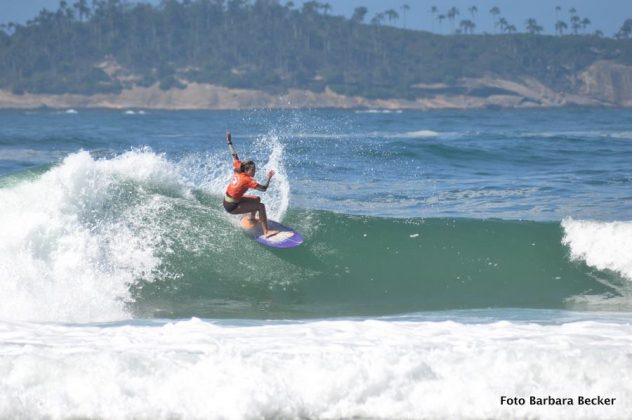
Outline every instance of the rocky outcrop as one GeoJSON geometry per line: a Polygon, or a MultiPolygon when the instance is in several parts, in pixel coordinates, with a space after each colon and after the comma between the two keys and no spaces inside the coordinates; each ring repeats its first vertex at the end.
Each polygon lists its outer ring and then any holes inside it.
{"type": "Polygon", "coordinates": [[[416,85],[412,87],[418,94],[417,100],[377,99],[344,96],[327,89],[321,92],[292,89],[283,94],[277,95],[262,91],[243,89],[233,89],[208,84],[188,83],[184,89],[162,90],[157,86],[127,89],[118,94],[80,95],[38,95],[30,94],[16,95],[6,91],[0,91],[0,108],[33,108],[45,106],[56,108],[94,107],[126,109],[132,108],[153,109],[209,109],[224,110],[229,109],[284,108],[370,108],[393,109],[435,109],[560,107],[565,106],[632,106],[632,67],[605,61],[598,61],[576,76],[575,90],[565,92],[555,91],[533,77],[520,77],[510,80],[492,77],[459,80],[455,85],[436,84],[432,85],[416,85]]]}
{"type": "Polygon", "coordinates": [[[597,61],[579,75],[579,80],[582,82],[578,92],[580,95],[593,98],[618,106],[632,106],[632,66],[628,66],[614,63],[609,61],[597,61]]]}

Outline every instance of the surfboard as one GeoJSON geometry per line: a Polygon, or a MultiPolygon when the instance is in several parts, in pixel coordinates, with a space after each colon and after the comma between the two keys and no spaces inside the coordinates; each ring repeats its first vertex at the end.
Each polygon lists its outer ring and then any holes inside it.
{"type": "Polygon", "coordinates": [[[246,217],[241,219],[241,226],[247,236],[265,246],[276,248],[293,248],[303,243],[303,237],[293,229],[272,220],[268,219],[268,227],[273,230],[277,230],[280,232],[267,238],[263,234],[263,229],[260,223],[253,223],[246,217]]]}

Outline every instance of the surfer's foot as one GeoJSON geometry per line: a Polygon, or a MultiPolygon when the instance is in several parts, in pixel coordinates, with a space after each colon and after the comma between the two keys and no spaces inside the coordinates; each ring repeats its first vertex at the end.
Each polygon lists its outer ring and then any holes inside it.
{"type": "Polygon", "coordinates": [[[277,230],[269,230],[265,232],[264,235],[265,238],[269,238],[281,232],[277,230]]]}

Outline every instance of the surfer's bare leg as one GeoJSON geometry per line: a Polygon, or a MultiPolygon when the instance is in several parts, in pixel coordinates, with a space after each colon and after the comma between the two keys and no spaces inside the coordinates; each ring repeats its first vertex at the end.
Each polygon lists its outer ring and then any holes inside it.
{"type": "MultiPolygon", "coordinates": [[[[252,203],[260,204],[261,200],[261,198],[257,196],[248,195],[244,195],[241,200],[240,203],[252,203]]],[[[252,208],[254,208],[250,213],[249,221],[253,223],[253,224],[258,222],[259,220],[256,219],[256,213],[258,210],[258,206],[254,207],[252,208]]]]}
{"type": "Polygon", "coordinates": [[[280,232],[277,230],[272,230],[268,228],[266,211],[265,209],[265,205],[263,204],[259,204],[259,216],[263,229],[264,236],[269,237],[278,233],[280,232]]]}
{"type": "MultiPolygon", "coordinates": [[[[256,210],[251,212],[250,219],[251,222],[255,223],[259,220],[256,219],[256,212],[257,212],[256,210]]],[[[254,200],[258,203],[256,204],[260,204],[261,200],[260,197],[254,197],[254,200]]]]}
{"type": "Polygon", "coordinates": [[[271,236],[279,232],[275,230],[270,230],[267,223],[267,217],[265,207],[260,201],[260,197],[242,197],[242,199],[237,207],[230,214],[242,214],[251,213],[251,221],[255,216],[258,211],[259,213],[259,220],[261,221],[263,232],[266,237],[271,236]]]}

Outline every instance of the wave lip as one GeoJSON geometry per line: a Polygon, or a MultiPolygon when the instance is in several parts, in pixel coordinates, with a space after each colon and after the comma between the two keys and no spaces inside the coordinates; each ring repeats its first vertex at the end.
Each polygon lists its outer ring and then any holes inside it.
{"type": "Polygon", "coordinates": [[[155,250],[163,244],[164,231],[152,223],[170,205],[162,196],[146,192],[155,189],[171,194],[186,195],[186,189],[174,168],[164,158],[147,150],[126,153],[110,160],[96,160],[87,152],[79,152],[68,156],[61,163],[41,176],[0,190],[0,229],[3,233],[0,243],[0,278],[3,290],[3,303],[0,307],[0,318],[48,321],[83,321],[121,319],[129,317],[125,305],[131,301],[130,286],[140,278],[150,281],[160,263],[155,250]]]}
{"type": "Polygon", "coordinates": [[[584,262],[590,266],[602,270],[609,270],[620,274],[627,280],[632,282],[632,222],[623,221],[607,222],[580,220],[566,218],[561,222],[564,232],[563,243],[569,247],[572,259],[584,262]]]}

